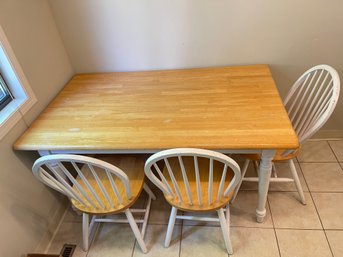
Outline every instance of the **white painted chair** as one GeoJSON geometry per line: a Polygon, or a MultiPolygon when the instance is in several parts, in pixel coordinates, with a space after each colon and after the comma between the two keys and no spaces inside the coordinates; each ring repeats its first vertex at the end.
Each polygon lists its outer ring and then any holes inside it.
{"type": "Polygon", "coordinates": [[[217,152],[207,150],[187,148],[180,148],[162,151],[153,155],[146,161],[145,168],[145,174],[163,193],[168,203],[172,205],[172,208],[165,240],[165,247],[169,246],[176,218],[177,219],[212,221],[220,222],[226,248],[228,253],[232,255],[232,246],[230,240],[230,221],[229,202],[233,194],[235,187],[240,180],[240,169],[237,163],[229,157],[217,152]],[[201,217],[193,216],[177,215],[177,209],[185,211],[202,213],[207,212],[217,211],[219,218],[201,217]],[[226,215],[224,215],[224,208],[226,208],[226,215]]]}
{"type": "MultiPolygon", "coordinates": [[[[329,118],[334,110],[338,100],[340,89],[340,81],[339,76],[335,69],[327,65],[318,65],[305,72],[293,85],[284,100],[284,104],[295,131],[301,144],[315,134],[325,123],[329,118]]],[[[287,161],[293,178],[278,178],[274,163],[271,182],[294,182],[300,197],[301,203],[306,204],[306,202],[301,184],[293,161],[299,152],[299,148],[292,151],[278,150],[273,160],[274,162],[287,161]]],[[[260,155],[247,154],[242,156],[247,158],[242,170],[242,179],[237,188],[233,200],[234,200],[243,181],[249,181],[256,182],[259,178],[244,178],[246,172],[251,160],[257,162],[256,168],[260,159],[260,155]]]]}
{"type": "Polygon", "coordinates": [[[89,247],[89,243],[94,235],[96,229],[95,222],[129,223],[131,227],[139,245],[144,253],[148,251],[143,240],[146,229],[151,203],[151,199],[155,199],[154,195],[144,182],[144,165],[146,158],[142,156],[103,156],[102,160],[84,156],[65,154],[59,154],[57,155],[49,155],[39,158],[34,164],[32,170],[36,178],[48,186],[67,196],[70,200],[73,207],[83,213],[83,222],[82,226],[83,240],[83,250],[87,251],[89,247]],[[135,202],[138,198],[143,188],[148,194],[148,201],[145,209],[129,209],[135,202]],[[103,216],[122,213],[123,211],[128,219],[108,218],[103,216]],[[144,213],[144,219],[135,220],[132,213],[144,213]],[[140,232],[136,223],[142,223],[142,228],[140,232]],[[89,215],[93,215],[91,221],[89,221],[89,215]]]}

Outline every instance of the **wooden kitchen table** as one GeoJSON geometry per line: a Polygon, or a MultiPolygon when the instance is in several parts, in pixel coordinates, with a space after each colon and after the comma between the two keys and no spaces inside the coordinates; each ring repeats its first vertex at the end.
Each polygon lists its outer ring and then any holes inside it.
{"type": "Polygon", "coordinates": [[[151,153],[164,149],[179,147],[205,148],[228,153],[262,153],[259,175],[258,202],[256,213],[258,222],[262,222],[266,214],[265,207],[273,158],[276,149],[297,149],[298,140],[286,112],[268,66],[264,65],[221,67],[178,70],[84,74],[75,75],[72,79],[13,146],[17,150],[37,150],[42,155],[57,153],[151,153]]]}

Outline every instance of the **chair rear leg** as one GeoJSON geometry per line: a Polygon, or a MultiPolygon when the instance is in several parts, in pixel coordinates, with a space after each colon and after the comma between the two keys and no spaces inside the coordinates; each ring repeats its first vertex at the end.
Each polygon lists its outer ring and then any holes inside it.
{"type": "Polygon", "coordinates": [[[225,246],[228,253],[229,254],[233,254],[232,243],[231,245],[230,234],[230,214],[229,205],[227,205],[226,210],[226,217],[225,217],[223,209],[221,209],[217,210],[218,215],[224,240],[225,246]]]}
{"type": "Polygon", "coordinates": [[[256,172],[256,174],[259,178],[259,165],[260,165],[259,161],[255,161],[257,160],[253,161],[254,165],[254,168],[256,172]]]}
{"type": "Polygon", "coordinates": [[[306,203],[305,197],[303,191],[298,175],[296,168],[292,159],[290,161],[289,159],[289,164],[292,175],[298,192],[300,197],[301,203],[305,205],[306,203]]]}
{"type": "Polygon", "coordinates": [[[272,164],[272,175],[275,179],[276,178],[278,177],[276,167],[274,161],[272,164]]]}
{"type": "Polygon", "coordinates": [[[156,200],[156,197],[152,191],[146,183],[144,183],[143,188],[147,194],[151,197],[152,200],[156,200]]]}
{"type": "Polygon", "coordinates": [[[250,160],[247,159],[244,164],[242,170],[241,180],[240,181],[236,187],[234,195],[231,200],[230,202],[232,203],[234,202],[236,198],[240,188],[243,181],[243,179],[246,173],[250,163],[250,160]]]}
{"type": "Polygon", "coordinates": [[[132,214],[130,210],[128,209],[126,209],[125,212],[127,218],[133,232],[139,245],[141,249],[144,253],[147,253],[147,249],[145,244],[142,238],[142,236],[140,232],[132,214]]]}
{"type": "Polygon", "coordinates": [[[146,205],[145,209],[144,218],[141,231],[142,239],[144,240],[146,229],[148,222],[151,206],[151,201],[152,199],[150,195],[149,195],[148,199],[148,203],[146,205]]]}
{"type": "Polygon", "coordinates": [[[170,215],[167,231],[165,241],[165,247],[169,247],[174,226],[176,218],[177,210],[177,208],[173,207],[172,208],[170,215]]]}
{"type": "Polygon", "coordinates": [[[88,251],[89,247],[89,214],[85,213],[83,213],[82,226],[83,244],[83,251],[88,251]]]}

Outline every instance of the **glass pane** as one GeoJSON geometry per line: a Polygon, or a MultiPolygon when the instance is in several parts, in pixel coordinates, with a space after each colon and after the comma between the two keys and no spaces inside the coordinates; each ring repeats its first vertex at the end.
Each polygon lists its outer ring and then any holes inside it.
{"type": "Polygon", "coordinates": [[[10,101],[11,103],[12,97],[9,92],[6,86],[5,82],[1,76],[0,74],[0,110],[2,110],[10,101]]]}
{"type": "Polygon", "coordinates": [[[0,87],[0,102],[6,95],[6,94],[2,87],[2,85],[0,85],[1,89],[0,87]]]}

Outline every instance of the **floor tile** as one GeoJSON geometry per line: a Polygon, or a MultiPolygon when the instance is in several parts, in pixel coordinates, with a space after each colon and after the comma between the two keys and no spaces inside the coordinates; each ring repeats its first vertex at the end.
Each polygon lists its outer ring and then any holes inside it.
{"type": "Polygon", "coordinates": [[[335,156],[330,147],[327,141],[306,141],[301,147],[300,153],[298,157],[299,162],[335,162],[337,161],[335,156]]]}
{"type": "Polygon", "coordinates": [[[309,193],[305,193],[305,197],[308,205],[302,205],[299,201],[298,193],[292,192],[273,192],[268,195],[269,202],[274,223],[275,228],[283,228],[306,229],[321,229],[322,227],[317,213],[311,197],[309,193]]]}
{"type": "Polygon", "coordinates": [[[273,229],[249,228],[235,227],[237,228],[232,228],[231,237],[233,248],[234,254],[231,256],[238,257],[279,257],[279,254],[275,234],[273,229]]]}
{"type": "Polygon", "coordinates": [[[181,226],[174,226],[171,244],[167,249],[164,246],[165,235],[167,230],[167,225],[148,225],[146,233],[144,240],[148,249],[148,253],[145,254],[139,249],[139,245],[136,243],[134,252],[133,257],[139,257],[137,256],[146,257],[161,257],[159,256],[168,257],[178,257],[179,255],[181,235],[181,226]]]}
{"type": "Polygon", "coordinates": [[[342,245],[343,239],[343,231],[327,230],[326,233],[332,251],[335,257],[343,256],[343,243],[342,245]]]}
{"type": "MultiPolygon", "coordinates": [[[[294,183],[290,182],[285,183],[273,182],[275,183],[270,183],[269,190],[270,191],[297,191],[297,190],[294,183]]],[[[287,162],[277,162],[275,164],[277,172],[277,176],[281,178],[292,178],[292,175],[289,166],[287,162]]],[[[302,173],[298,163],[296,161],[294,162],[302,187],[303,187],[303,191],[308,191],[307,185],[306,184],[302,173]]],[[[241,190],[257,190],[258,188],[258,183],[254,182],[243,182],[241,188],[241,190]]],[[[255,172],[254,167],[251,163],[246,174],[246,177],[256,177],[256,170],[255,172]]]]}
{"type": "Polygon", "coordinates": [[[220,227],[191,226],[183,226],[182,233],[181,252],[180,257],[188,257],[192,256],[203,257],[208,257],[210,252],[210,256],[223,257],[227,257],[227,253],[222,236],[220,227]]]}
{"type": "Polygon", "coordinates": [[[337,158],[340,162],[343,162],[343,140],[338,140],[340,141],[329,141],[329,143],[335,154],[337,158]]]}
{"type": "Polygon", "coordinates": [[[230,208],[231,210],[231,226],[255,227],[273,228],[273,226],[271,218],[271,214],[267,203],[267,213],[265,219],[263,223],[256,223],[256,211],[258,196],[257,191],[240,191],[237,196],[237,197],[233,203],[230,208]]]}
{"type": "MultiPolygon", "coordinates": [[[[231,229],[231,239],[234,253],[233,256],[238,257],[249,257],[253,256],[274,257],[279,257],[275,235],[273,229],[247,228],[236,227],[231,229]]],[[[217,227],[184,226],[182,234],[181,253],[180,257],[195,256],[199,257],[216,256],[227,256],[226,250],[222,236],[221,229],[217,227]]]]}
{"type": "Polygon", "coordinates": [[[48,253],[53,254],[59,254],[64,244],[76,244],[77,246],[74,252],[73,257],[84,257],[88,254],[82,250],[82,227],[81,223],[75,223],[70,222],[66,223],[62,223],[52,242],[48,251],[48,253]]]}
{"type": "Polygon", "coordinates": [[[133,233],[129,225],[123,224],[117,224],[103,223],[101,225],[87,256],[88,257],[108,257],[112,256],[131,257],[134,248],[135,238],[133,233]]]}
{"type": "Polygon", "coordinates": [[[322,222],[325,229],[343,229],[343,193],[312,193],[313,198],[319,214],[322,222]]]}
{"type": "Polygon", "coordinates": [[[281,256],[284,257],[312,257],[316,256],[325,257],[332,257],[332,255],[327,241],[323,230],[290,230],[278,229],[276,230],[281,256]]]}
{"type": "Polygon", "coordinates": [[[324,192],[337,191],[335,192],[343,191],[343,171],[338,163],[300,163],[303,172],[307,183],[310,190],[318,192],[322,191],[324,192]]]}

